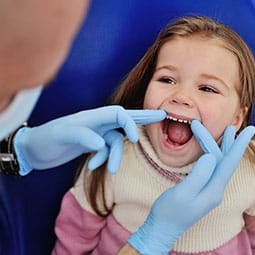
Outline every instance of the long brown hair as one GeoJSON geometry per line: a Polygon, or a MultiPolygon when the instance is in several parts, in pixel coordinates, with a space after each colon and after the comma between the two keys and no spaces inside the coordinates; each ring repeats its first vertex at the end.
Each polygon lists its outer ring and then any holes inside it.
{"type": "MultiPolygon", "coordinates": [[[[245,42],[241,39],[239,35],[226,26],[207,17],[184,17],[173,22],[166,26],[159,34],[155,41],[137,65],[132,70],[113,95],[111,102],[113,104],[121,105],[125,108],[130,109],[141,109],[143,106],[143,102],[146,90],[155,70],[157,62],[158,55],[161,48],[165,43],[176,38],[183,37],[187,37],[197,35],[204,39],[211,40],[215,40],[222,47],[228,50],[235,55],[238,60],[239,68],[240,86],[239,94],[241,107],[247,107],[248,111],[240,130],[250,124],[252,115],[252,108],[255,96],[255,62],[252,54],[245,42]]],[[[89,188],[86,193],[89,200],[94,210],[100,215],[105,216],[111,211],[111,208],[107,208],[104,197],[104,178],[106,169],[105,165],[97,170],[88,178],[85,175],[85,182],[89,184],[89,188]],[[104,203],[106,214],[99,210],[98,202],[104,203]]]]}

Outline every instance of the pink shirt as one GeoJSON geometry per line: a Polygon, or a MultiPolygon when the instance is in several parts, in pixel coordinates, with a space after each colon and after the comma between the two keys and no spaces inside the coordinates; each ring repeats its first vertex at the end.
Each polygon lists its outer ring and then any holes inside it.
{"type": "MultiPolygon", "coordinates": [[[[115,220],[112,215],[108,216],[107,218],[103,218],[90,213],[83,209],[76,200],[72,193],[68,192],[64,197],[62,202],[61,211],[57,219],[55,230],[58,237],[55,247],[51,255],[84,255],[88,254],[95,255],[115,255],[127,242],[127,240],[131,233],[128,231],[115,220]]],[[[239,234],[224,245],[210,252],[196,253],[188,253],[170,252],[169,255],[248,255],[255,255],[255,233],[248,233],[248,231],[244,229],[239,234]]],[[[253,218],[249,216],[246,216],[247,221],[253,218]]]]}

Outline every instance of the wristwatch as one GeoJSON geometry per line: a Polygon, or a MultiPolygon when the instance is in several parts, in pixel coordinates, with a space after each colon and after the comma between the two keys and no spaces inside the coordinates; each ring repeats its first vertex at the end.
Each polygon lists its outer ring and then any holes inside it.
{"type": "Polygon", "coordinates": [[[27,123],[24,123],[9,136],[2,141],[0,143],[0,172],[1,172],[7,175],[20,176],[19,171],[19,164],[16,155],[14,145],[14,139],[17,132],[22,128],[27,126],[27,123]]]}

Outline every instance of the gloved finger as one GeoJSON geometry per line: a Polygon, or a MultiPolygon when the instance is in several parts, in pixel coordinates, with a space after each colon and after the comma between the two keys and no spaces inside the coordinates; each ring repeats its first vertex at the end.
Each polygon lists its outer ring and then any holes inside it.
{"type": "Polygon", "coordinates": [[[109,173],[114,174],[117,172],[120,166],[124,149],[124,143],[122,134],[116,131],[112,130],[113,131],[109,131],[104,137],[107,144],[110,149],[110,150],[107,167],[109,173]]]}
{"type": "Polygon", "coordinates": [[[187,194],[188,194],[192,197],[196,197],[203,189],[206,185],[210,179],[215,169],[216,163],[216,159],[214,155],[210,154],[203,154],[199,159],[194,166],[192,170],[186,178],[179,184],[178,185],[181,189],[185,190],[187,194]]]}
{"type": "Polygon", "coordinates": [[[129,140],[134,143],[138,141],[138,132],[136,124],[132,118],[127,114],[127,111],[123,110],[119,110],[117,114],[117,123],[119,123],[119,126],[123,128],[129,140]]]}
{"type": "Polygon", "coordinates": [[[104,163],[107,159],[109,154],[109,148],[106,146],[103,147],[103,148],[98,151],[97,152],[89,161],[87,166],[90,171],[94,170],[100,166],[104,164],[104,163]]]}
{"type": "Polygon", "coordinates": [[[136,124],[134,120],[132,119],[124,108],[120,106],[110,106],[102,108],[100,114],[98,115],[98,119],[100,116],[100,126],[101,124],[100,133],[101,135],[105,135],[108,131],[118,128],[123,128],[124,131],[130,141],[134,143],[138,141],[138,132],[136,124]],[[103,113],[102,109],[104,109],[103,113]]]}
{"type": "Polygon", "coordinates": [[[86,127],[78,126],[61,126],[61,128],[57,128],[57,130],[54,134],[54,139],[60,143],[61,144],[76,144],[82,146],[87,152],[90,151],[96,151],[104,147],[105,143],[104,139],[102,137],[92,130],[86,127]]]}
{"type": "Polygon", "coordinates": [[[128,110],[122,111],[124,110],[119,110],[118,113],[118,117],[117,117],[119,125],[123,128],[128,138],[131,142],[137,142],[138,140],[138,131],[136,125],[142,125],[160,121],[164,119],[166,116],[166,112],[162,110],[128,110]],[[127,115],[128,112],[128,117],[127,115]]]}
{"type": "Polygon", "coordinates": [[[224,132],[221,146],[222,153],[225,155],[230,149],[233,144],[235,140],[235,135],[236,131],[234,126],[228,126],[224,132]]]}
{"type": "Polygon", "coordinates": [[[216,142],[207,129],[197,120],[193,120],[191,124],[191,128],[193,133],[200,145],[202,149],[205,153],[209,153],[213,154],[216,158],[217,162],[219,162],[223,156],[221,151],[216,142]]]}
{"type": "Polygon", "coordinates": [[[233,174],[237,168],[244,153],[250,141],[253,136],[255,131],[255,127],[251,126],[248,126],[240,133],[230,150],[223,158],[221,162],[218,165],[208,185],[207,190],[208,188],[208,193],[213,192],[219,193],[223,193],[225,188],[233,174]]]}
{"type": "Polygon", "coordinates": [[[198,207],[204,215],[208,213],[209,211],[217,206],[221,203],[224,193],[226,186],[228,183],[236,168],[232,163],[230,158],[226,156],[224,156],[223,160],[219,163],[216,166],[210,179],[198,196],[197,196],[195,201],[194,206],[198,207]]]}
{"type": "Polygon", "coordinates": [[[214,173],[202,192],[201,192],[199,197],[201,204],[207,203],[206,201],[212,200],[210,201],[212,208],[216,206],[221,202],[224,192],[224,191],[236,168],[232,161],[229,157],[225,156],[221,162],[217,166],[214,173]]]}
{"type": "Polygon", "coordinates": [[[163,110],[126,110],[127,112],[137,125],[144,125],[152,123],[161,121],[166,118],[167,113],[163,110]]]}

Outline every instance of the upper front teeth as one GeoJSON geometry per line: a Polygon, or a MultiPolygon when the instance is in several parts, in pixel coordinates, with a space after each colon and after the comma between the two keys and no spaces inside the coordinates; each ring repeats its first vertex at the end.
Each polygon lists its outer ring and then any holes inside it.
{"type": "Polygon", "coordinates": [[[189,120],[178,119],[171,116],[167,115],[166,119],[167,119],[175,121],[182,123],[189,124],[191,124],[191,121],[189,120]]]}

